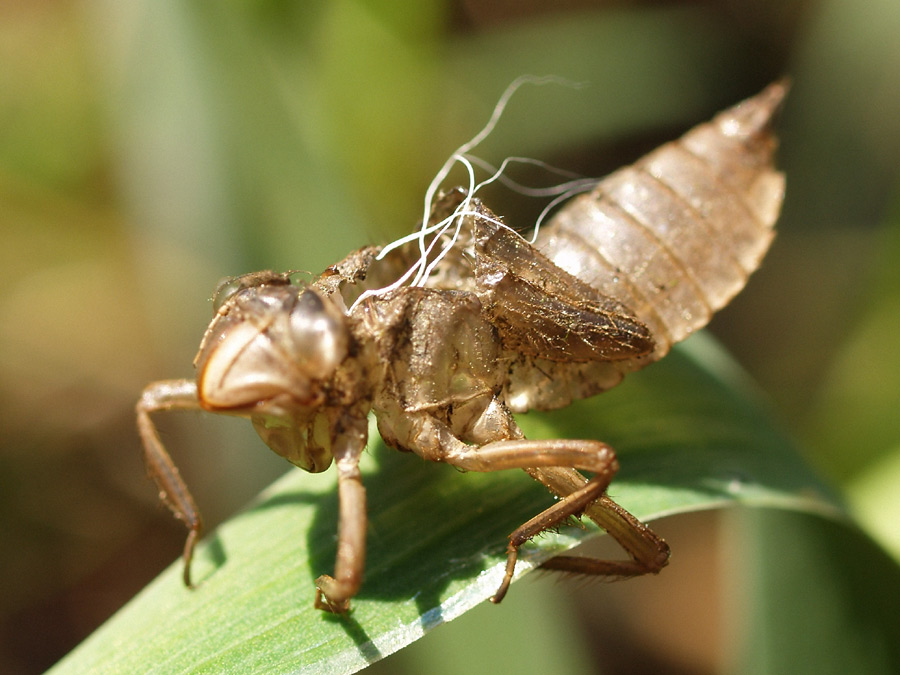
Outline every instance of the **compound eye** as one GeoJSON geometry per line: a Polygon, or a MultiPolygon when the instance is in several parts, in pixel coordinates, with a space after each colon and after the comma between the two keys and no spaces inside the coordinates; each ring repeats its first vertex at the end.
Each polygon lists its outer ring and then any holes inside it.
{"type": "Polygon", "coordinates": [[[346,357],[348,347],[348,337],[344,319],[337,308],[327,302],[316,292],[308,288],[300,294],[290,317],[290,329],[294,352],[297,363],[309,376],[316,378],[328,377],[346,357]]]}

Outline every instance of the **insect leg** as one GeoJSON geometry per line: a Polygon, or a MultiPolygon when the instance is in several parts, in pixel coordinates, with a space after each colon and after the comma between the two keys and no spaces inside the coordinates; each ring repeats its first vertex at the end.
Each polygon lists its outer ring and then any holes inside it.
{"type": "MultiPolygon", "coordinates": [[[[627,577],[659,572],[668,563],[670,552],[667,543],[648,527],[605,494],[585,508],[584,513],[614,538],[633,560],[608,561],[576,556],[559,556],[544,563],[542,568],[592,575],[627,577]]],[[[563,467],[526,469],[527,473],[561,497],[583,490],[590,482],[576,470],[563,467]]]]}
{"type": "Polygon", "coordinates": [[[338,475],[339,516],[338,543],[334,576],[322,575],[316,579],[315,608],[335,613],[343,613],[349,611],[349,601],[357,592],[361,584],[365,564],[367,515],[365,490],[358,465],[361,454],[366,444],[367,423],[364,417],[351,423],[335,441],[333,449],[338,475]]]}
{"type": "MultiPolygon", "coordinates": [[[[590,504],[602,496],[610,482],[617,467],[614,458],[608,471],[596,474],[591,480],[585,482],[582,487],[564,496],[556,503],[514,530],[509,536],[507,551],[507,564],[503,580],[491,600],[495,604],[500,603],[505,596],[514,574],[519,549],[522,545],[542,532],[555,527],[572,516],[581,515],[590,504]]],[[[530,473],[534,470],[525,470],[530,473]]]]}
{"type": "MultiPolygon", "coordinates": [[[[541,471],[549,471],[552,478],[560,467],[574,467],[591,471],[594,475],[589,481],[572,469],[571,474],[563,473],[550,489],[561,497],[560,501],[542,512],[512,532],[509,537],[506,572],[500,586],[491,601],[499,603],[505,595],[513,576],[519,547],[541,532],[554,527],[571,517],[583,513],[602,497],[619,466],[612,448],[600,441],[560,439],[546,441],[522,439],[496,441],[480,446],[467,445],[454,436],[445,425],[430,417],[423,417],[418,420],[417,433],[410,436],[420,439],[438,439],[434,444],[410,448],[427,459],[447,463],[462,469],[481,472],[520,468],[534,474],[540,481],[541,471]]],[[[627,535],[616,530],[618,539],[627,535]]]]}
{"type": "Polygon", "coordinates": [[[136,406],[138,432],[142,441],[146,470],[160,490],[160,499],[165,503],[178,519],[184,522],[189,531],[184,548],[184,584],[191,588],[190,567],[194,549],[202,531],[202,520],[194,501],[176,466],[160,440],[157,430],[150,417],[152,412],[180,409],[200,409],[197,393],[196,383],[192,380],[169,380],[155,382],[147,386],[136,406]]]}

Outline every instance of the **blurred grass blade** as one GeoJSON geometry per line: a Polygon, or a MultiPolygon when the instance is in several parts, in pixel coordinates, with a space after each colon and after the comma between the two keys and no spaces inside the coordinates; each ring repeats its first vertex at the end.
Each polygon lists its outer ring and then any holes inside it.
{"type": "Polygon", "coordinates": [[[865,673],[869,675],[889,675],[900,672],[900,646],[896,640],[900,623],[900,570],[895,562],[859,530],[849,530],[833,522],[787,511],[741,509],[730,514],[727,532],[731,543],[734,574],[727,594],[736,602],[730,615],[731,643],[723,672],[739,675],[795,673],[865,673]]]}
{"type": "MultiPolygon", "coordinates": [[[[201,586],[192,592],[182,587],[178,561],[55,668],[55,672],[353,672],[395,651],[490,597],[502,574],[506,534],[553,501],[543,488],[520,472],[465,474],[384,448],[376,442],[363,468],[369,497],[369,549],[365,583],[348,617],[329,616],[312,609],[315,576],[333,569],[337,510],[333,473],[315,476],[295,470],[269,488],[250,508],[219,528],[201,544],[193,573],[201,586]]],[[[643,519],[736,503],[831,515],[840,521],[842,511],[742,382],[740,374],[710,341],[698,336],[653,368],[630,377],[617,390],[551,414],[524,416],[521,421],[529,437],[603,438],[619,450],[622,470],[611,491],[622,504],[643,519]]],[[[598,533],[593,529],[564,528],[560,535],[544,536],[526,548],[524,560],[533,565],[598,533]]]]}

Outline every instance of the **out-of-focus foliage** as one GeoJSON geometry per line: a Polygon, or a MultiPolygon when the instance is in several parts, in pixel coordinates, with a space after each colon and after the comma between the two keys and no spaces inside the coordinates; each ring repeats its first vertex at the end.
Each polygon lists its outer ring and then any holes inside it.
{"type": "MultiPolygon", "coordinates": [[[[165,566],[180,550],[182,531],[158,505],[143,475],[132,419],[132,403],[147,380],[189,375],[193,351],[210,314],[209,295],[219,277],[265,267],[319,270],[354,247],[405,233],[419,216],[425,187],[446,156],[480,127],[503,88],[521,73],[551,73],[590,85],[580,90],[529,89],[517,96],[483,154],[495,163],[508,154],[537,156],[559,166],[600,175],[786,73],[795,84],[782,121],[782,163],[788,174],[788,198],[777,241],[764,267],[712,327],[769,395],[775,414],[804,439],[810,461],[846,492],[866,525],[889,536],[898,499],[884,483],[900,447],[892,401],[898,400],[898,365],[892,330],[897,298],[896,196],[900,158],[900,7],[895,0],[667,3],[616,2],[510,3],[335,0],[327,2],[189,3],[181,1],[19,0],[0,4],[0,316],[0,671],[37,673],[52,664],[165,566]]],[[[729,612],[718,590],[741,582],[727,554],[709,552],[714,526],[694,550],[686,542],[650,592],[639,582],[542,597],[540,611],[572,627],[573,651],[628,657],[632,669],[709,671],[727,660],[721,624],[702,627],[712,605],[729,612]]],[[[211,525],[234,511],[285,468],[238,422],[191,417],[166,423],[164,431],[211,525]]],[[[523,222],[538,207],[497,194],[496,210],[523,222]]],[[[465,630],[467,616],[414,646],[441,652],[436,641],[465,630]]],[[[765,551],[759,526],[725,547],[765,551]]],[[[793,590],[814,593],[812,576],[793,579],[793,590]]],[[[515,626],[509,635],[495,641],[513,650],[515,626]]],[[[722,520],[732,534],[746,526],[722,520]]],[[[556,638],[547,649],[566,649],[556,638]]]]}

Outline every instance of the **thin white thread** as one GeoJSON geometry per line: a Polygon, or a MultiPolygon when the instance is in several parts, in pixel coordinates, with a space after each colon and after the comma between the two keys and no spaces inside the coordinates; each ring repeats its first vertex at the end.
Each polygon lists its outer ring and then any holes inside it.
{"type": "MultiPolygon", "coordinates": [[[[443,258],[455,242],[462,226],[462,219],[459,214],[469,208],[476,190],[475,185],[475,176],[474,167],[459,149],[453,159],[463,164],[469,176],[469,188],[466,192],[466,198],[455,208],[450,221],[456,220],[456,228],[450,242],[446,244],[438,254],[436,260],[430,265],[425,265],[427,258],[423,258],[417,275],[411,283],[412,286],[423,286],[438,260],[443,258]]],[[[427,224],[427,220],[433,206],[430,202],[426,201],[426,208],[427,212],[423,224],[427,224]]],[[[449,227],[449,222],[434,238],[432,243],[438,240],[446,231],[449,227]]],[[[420,240],[420,251],[424,252],[424,235],[420,240]]],[[[440,187],[432,181],[431,187],[440,187]]]]}
{"type": "Polygon", "coordinates": [[[472,155],[466,155],[467,159],[473,164],[493,174],[476,186],[476,191],[482,187],[493,182],[498,181],[515,192],[530,197],[542,197],[559,194],[569,189],[568,187],[572,182],[584,180],[597,181],[592,178],[587,178],[576,173],[557,168],[540,160],[531,158],[514,156],[505,158],[498,168],[479,157],[472,155]],[[555,173],[575,180],[563,184],[541,188],[526,186],[514,180],[504,173],[509,165],[515,163],[530,164],[541,168],[550,173],[555,173]]]}
{"type": "MultiPolygon", "coordinates": [[[[410,286],[424,286],[436,267],[455,245],[466,217],[476,215],[487,217],[471,208],[472,200],[479,189],[498,180],[509,188],[529,196],[559,195],[542,212],[535,224],[531,244],[535,241],[542,221],[553,207],[568,196],[584,191],[596,183],[596,179],[587,179],[570,172],[555,168],[539,160],[520,157],[507,157],[498,169],[476,156],[468,154],[492,133],[512,96],[524,84],[543,85],[552,83],[579,89],[583,85],[555,76],[537,76],[525,75],[514,80],[502,94],[485,126],[471,139],[459,147],[444,163],[427,188],[424,199],[422,225],[418,231],[398,239],[383,247],[375,259],[382,260],[389,252],[418,239],[420,256],[400,278],[384,287],[364,291],[350,307],[350,311],[369,297],[382,295],[400,287],[412,277],[410,286]],[[450,215],[434,225],[429,225],[429,219],[434,209],[434,197],[456,163],[462,164],[468,175],[468,189],[463,199],[450,215]],[[534,164],[559,175],[577,178],[569,182],[547,188],[530,188],[508,178],[504,173],[508,165],[515,162],[534,164]],[[446,241],[430,263],[429,258],[438,240],[442,240],[455,221],[453,235],[446,241]],[[494,174],[476,185],[474,164],[494,174]],[[430,235],[434,235],[430,242],[426,243],[430,235]]],[[[499,220],[487,219],[517,234],[514,230],[499,220]]]]}
{"type": "Polygon", "coordinates": [[[569,187],[548,203],[541,212],[535,222],[533,229],[533,234],[530,240],[528,240],[529,244],[535,244],[542,224],[549,213],[559,204],[578,194],[592,190],[598,183],[597,179],[581,179],[567,184],[569,187]]]}

